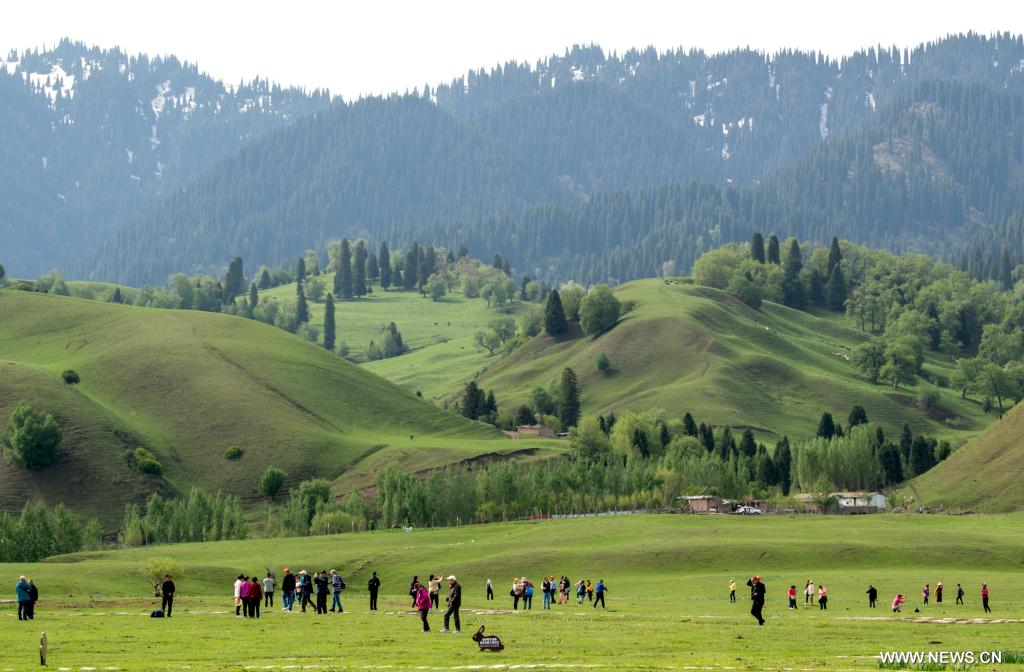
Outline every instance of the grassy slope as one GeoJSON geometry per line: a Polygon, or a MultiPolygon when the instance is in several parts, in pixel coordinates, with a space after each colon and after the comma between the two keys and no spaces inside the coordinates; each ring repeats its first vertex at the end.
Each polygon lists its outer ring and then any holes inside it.
{"type": "MultiPolygon", "coordinates": [[[[864,406],[870,419],[882,423],[887,431],[896,432],[902,424],[961,441],[984,427],[992,419],[983,415],[976,404],[964,402],[951,392],[942,390],[941,406],[957,417],[954,425],[944,424],[914,406],[918,388],[902,389],[896,394],[888,387],[867,384],[840,354],[864,339],[862,335],[833,318],[824,319],[768,302],[757,312],[723,292],[707,288],[641,280],[615,288],[619,299],[635,301],[637,307],[612,330],[593,340],[577,332],[557,341],[542,334],[487,370],[480,382],[487,389],[494,388],[500,404],[524,403],[532,386],[549,384],[564,366],[572,366],[580,377],[585,413],[660,407],[677,417],[689,410],[700,421],[758,429],[767,439],[784,434],[800,437],[813,434],[822,411],[831,411],[843,425],[850,408],[858,403],[864,406]],[[613,368],[609,374],[598,374],[593,361],[600,352],[608,354],[613,368]]],[[[932,360],[925,367],[949,375],[951,366],[932,360]]]]}
{"type": "MultiPolygon", "coordinates": [[[[261,472],[269,463],[287,470],[292,482],[315,475],[333,478],[374,453],[394,454],[400,464],[407,458],[415,468],[437,465],[493,451],[507,451],[515,448],[494,430],[444,412],[379,377],[280,330],[248,320],[207,313],[134,308],[63,297],[6,291],[0,293],[0,361],[13,375],[0,378],[0,418],[21,398],[38,401],[60,417],[72,438],[67,448],[74,456],[77,478],[100,481],[122,477],[132,486],[114,491],[108,502],[133,497],[139,486],[150,490],[156,483],[135,484],[138,479],[123,473],[126,451],[140,444],[154,451],[163,463],[169,486],[181,489],[193,484],[252,495],[261,472]],[[72,391],[55,382],[66,367],[79,371],[83,382],[72,391]],[[233,444],[246,451],[241,460],[226,463],[222,453],[233,444]]],[[[0,506],[18,506],[27,487],[59,495],[64,468],[48,469],[30,477],[34,485],[25,485],[23,474],[0,459],[0,506]]]]}
{"type": "MultiPolygon", "coordinates": [[[[373,295],[353,301],[335,301],[335,309],[338,343],[345,342],[350,348],[350,356],[366,368],[413,392],[420,391],[425,398],[439,400],[450,395],[494,360],[476,346],[473,339],[476,330],[486,330],[490,321],[504,316],[519,317],[530,305],[517,301],[500,308],[489,308],[483,299],[466,299],[457,291],[436,302],[420,296],[416,291],[383,291],[376,287],[373,295]],[[391,321],[395,322],[411,352],[401,357],[366,363],[365,354],[370,340],[380,341],[380,330],[391,321]]],[[[292,283],[261,292],[261,296],[273,297],[283,302],[292,303],[295,298],[295,287],[292,283]]],[[[310,301],[311,325],[322,331],[324,307],[322,300],[310,301]]],[[[327,288],[331,287],[334,275],[326,274],[320,277],[327,288]]]]}
{"type": "MultiPolygon", "coordinates": [[[[168,546],[69,556],[34,565],[0,566],[0,576],[31,575],[42,588],[44,600],[33,628],[20,627],[13,617],[0,617],[0,663],[27,670],[41,629],[47,629],[54,647],[52,665],[153,669],[189,665],[194,669],[237,669],[243,665],[359,667],[369,663],[402,669],[425,664],[447,669],[455,665],[600,665],[608,669],[677,669],[684,665],[757,669],[875,669],[879,650],[1020,650],[1020,624],[954,625],[914,622],[915,616],[982,618],[976,590],[986,580],[993,591],[994,618],[1024,618],[1024,587],[1018,568],[1024,548],[1024,518],[1018,515],[981,517],[912,516],[806,517],[643,516],[520,523],[404,532],[388,531],[296,540],[257,540],[168,546]],[[346,616],[283,615],[274,610],[255,623],[235,620],[229,613],[231,582],[236,573],[283,567],[339,569],[347,580],[346,616]],[[502,637],[507,649],[497,659],[480,655],[467,637],[421,636],[404,594],[410,576],[437,573],[458,575],[464,586],[463,631],[483,626],[502,637]],[[513,576],[563,575],[604,579],[610,587],[607,613],[573,605],[542,612],[538,594],[532,612],[494,613],[482,609],[510,609],[507,585],[513,576]],[[144,617],[153,601],[142,597],[146,586],[134,570],[153,554],[172,556],[184,566],[174,620],[157,622],[144,617]],[[768,586],[767,627],[758,629],[748,614],[741,585],[738,604],[727,602],[727,581],[762,573],[768,586]],[[808,577],[829,587],[830,611],[785,609],[784,590],[790,583],[802,586],[808,577]],[[948,589],[946,604],[914,612],[922,585],[942,580],[948,589]],[[379,572],[383,582],[381,612],[367,613],[364,586],[371,569],[379,572]],[[884,605],[897,591],[910,595],[907,614],[895,621],[884,605]],[[869,610],[863,593],[870,582],[879,588],[882,608],[869,610]],[[953,606],[953,588],[958,581],[968,589],[966,606],[953,606]],[[483,601],[485,579],[494,579],[497,601],[483,601]],[[52,601],[63,601],[69,608],[57,610],[52,601]]],[[[12,604],[0,604],[0,616],[13,614],[12,604]]],[[[436,631],[440,613],[430,618],[436,631]]]]}
{"type": "Polygon", "coordinates": [[[1024,466],[1024,441],[1021,437],[1024,426],[1024,407],[1018,405],[1012,409],[999,421],[957,451],[948,459],[932,470],[914,480],[912,486],[920,504],[931,507],[941,507],[951,510],[968,510],[994,512],[1019,510],[1024,499],[1024,481],[1021,477],[1021,471],[1024,466]]]}

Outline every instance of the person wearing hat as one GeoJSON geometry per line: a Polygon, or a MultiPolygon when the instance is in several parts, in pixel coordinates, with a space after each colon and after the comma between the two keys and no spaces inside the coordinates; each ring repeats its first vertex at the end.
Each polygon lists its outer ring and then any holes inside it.
{"type": "Polygon", "coordinates": [[[764,605],[766,589],[761,580],[762,576],[756,575],[746,583],[751,589],[751,598],[752,602],[751,615],[757,619],[759,624],[763,626],[765,621],[762,616],[762,610],[764,605]]]}
{"type": "Polygon", "coordinates": [[[446,599],[447,607],[444,616],[444,625],[442,632],[448,633],[452,631],[449,628],[450,618],[454,616],[455,634],[461,634],[461,630],[460,615],[459,611],[461,606],[461,586],[454,575],[449,575],[447,579],[449,586],[449,591],[446,599]]]}
{"type": "Polygon", "coordinates": [[[943,590],[943,585],[941,581],[936,584],[935,591],[935,597],[937,606],[942,604],[943,590]]]}
{"type": "Polygon", "coordinates": [[[296,582],[295,575],[291,574],[289,568],[285,567],[283,570],[282,587],[282,611],[292,611],[294,603],[296,582]]]}

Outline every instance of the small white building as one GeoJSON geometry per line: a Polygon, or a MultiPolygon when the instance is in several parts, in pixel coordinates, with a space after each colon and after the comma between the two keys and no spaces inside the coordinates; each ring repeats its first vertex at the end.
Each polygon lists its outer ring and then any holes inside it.
{"type": "Polygon", "coordinates": [[[888,504],[886,496],[879,492],[836,492],[834,496],[840,509],[847,508],[865,508],[886,509],[888,504]]]}

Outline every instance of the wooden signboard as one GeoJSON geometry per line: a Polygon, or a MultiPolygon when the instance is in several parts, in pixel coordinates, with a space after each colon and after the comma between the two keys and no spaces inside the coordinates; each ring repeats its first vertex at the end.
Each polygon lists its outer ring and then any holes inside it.
{"type": "Polygon", "coordinates": [[[498,652],[502,651],[504,647],[499,637],[492,635],[484,636],[485,627],[481,625],[477,632],[472,637],[473,641],[479,644],[479,651],[498,652]]]}

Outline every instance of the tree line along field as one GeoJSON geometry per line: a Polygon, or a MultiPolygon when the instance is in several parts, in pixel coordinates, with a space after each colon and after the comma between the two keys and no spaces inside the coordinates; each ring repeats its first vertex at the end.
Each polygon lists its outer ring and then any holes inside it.
{"type": "Polygon", "coordinates": [[[185,669],[365,669],[368,665],[397,669],[464,669],[470,665],[536,665],[540,669],[574,666],[613,669],[876,669],[880,651],[1003,651],[1020,655],[1022,622],[1001,622],[1024,618],[1021,566],[1024,520],[1019,514],[980,517],[900,516],[822,517],[620,516],[426,530],[373,532],[334,537],[185,544],[57,557],[35,565],[0,565],[0,574],[12,581],[21,573],[33,577],[43,593],[35,621],[27,625],[15,620],[13,603],[0,603],[0,670],[34,668],[40,630],[50,637],[50,668],[185,669]],[[336,569],[346,577],[345,616],[288,615],[271,608],[257,623],[234,618],[231,598],[234,576],[284,567],[298,570],[336,569]],[[538,585],[543,574],[604,580],[609,587],[607,612],[572,603],[544,612],[538,593],[531,611],[512,613],[508,589],[513,576],[525,576],[538,585]],[[456,574],[464,586],[463,635],[441,635],[438,611],[431,614],[433,634],[423,636],[406,594],[412,575],[456,574]],[[151,556],[168,556],[182,565],[173,619],[148,619],[154,600],[137,568],[151,556]],[[785,589],[810,579],[829,588],[829,610],[786,608],[785,589]],[[763,629],[751,618],[744,580],[754,572],[763,576],[768,590],[763,629]],[[481,654],[468,636],[480,626],[503,639],[504,653],[481,654]],[[383,581],[380,612],[369,613],[364,582],[375,569],[383,581]],[[920,607],[920,588],[941,580],[946,586],[945,604],[920,607]],[[982,581],[990,584],[993,614],[983,615],[978,594],[982,581]],[[887,605],[898,591],[910,596],[903,614],[894,618],[887,605]],[[880,589],[879,608],[869,610],[865,593],[869,583],[880,589]],[[737,604],[728,602],[728,582],[735,577],[739,584],[737,604]],[[965,606],[954,605],[957,581],[967,589],[965,606]],[[486,579],[494,580],[496,601],[483,599],[486,579]],[[929,620],[946,618],[969,622],[945,623],[929,620]]]}

